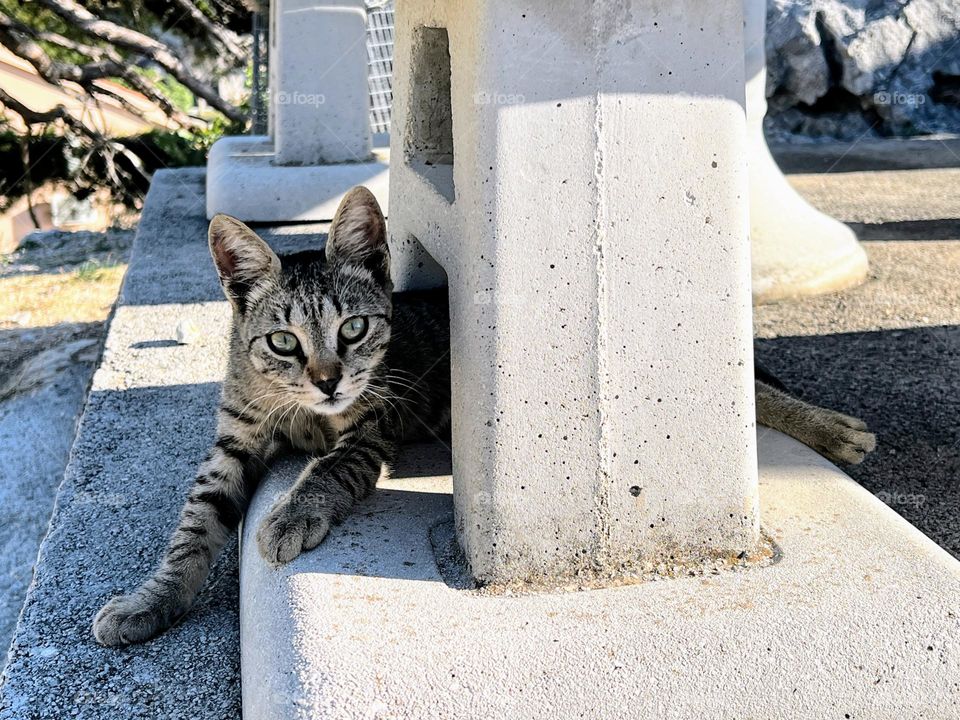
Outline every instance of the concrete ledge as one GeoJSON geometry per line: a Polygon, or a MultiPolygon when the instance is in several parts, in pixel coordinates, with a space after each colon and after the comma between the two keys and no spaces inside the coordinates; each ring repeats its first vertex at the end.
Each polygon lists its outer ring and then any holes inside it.
{"type": "Polygon", "coordinates": [[[374,148],[372,161],[308,166],[283,166],[274,164],[275,150],[271,139],[263,136],[223,137],[213,145],[209,155],[207,173],[207,218],[222,212],[249,222],[282,222],[330,220],[345,192],[355,185],[362,184],[370,188],[386,212],[388,197],[389,148],[374,148]]]}
{"type": "Polygon", "coordinates": [[[99,647],[91,635],[91,620],[108,597],[137,586],[157,562],[196,470],[214,436],[214,414],[227,346],[222,330],[230,313],[218,287],[205,238],[202,170],[158,171],[150,189],[118,308],[113,316],[100,365],[95,374],[70,457],[0,683],[0,720],[120,719],[220,720],[240,714],[236,548],[231,544],[218,561],[206,588],[187,621],[150,643],[121,650],[99,647]],[[185,320],[198,330],[186,345],[176,342],[177,326],[185,320]]]}
{"type": "Polygon", "coordinates": [[[390,479],[319,547],[279,571],[267,568],[252,542],[257,524],[296,475],[296,463],[280,465],[257,494],[241,539],[241,640],[244,717],[250,720],[332,717],[718,717],[948,718],[960,716],[960,614],[960,564],[846,475],[808,449],[774,431],[759,430],[762,525],[782,550],[780,561],[766,568],[581,592],[499,597],[450,588],[437,572],[429,529],[450,519],[451,485],[443,457],[417,448],[390,479]]]}

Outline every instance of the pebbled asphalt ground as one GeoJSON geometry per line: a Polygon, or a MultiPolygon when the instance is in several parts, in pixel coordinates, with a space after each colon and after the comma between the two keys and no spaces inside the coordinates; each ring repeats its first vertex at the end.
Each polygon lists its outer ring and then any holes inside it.
{"type": "Polygon", "coordinates": [[[3,657],[11,639],[27,589],[31,581],[38,548],[44,536],[74,437],[76,426],[93,370],[93,362],[74,363],[52,383],[26,395],[18,395],[0,403],[0,641],[3,657]]]}
{"type": "MultiPolygon", "coordinates": [[[[795,175],[790,180],[813,203],[836,218],[846,221],[862,236],[886,238],[863,243],[872,264],[868,280],[857,288],[819,297],[757,307],[754,316],[757,355],[795,392],[807,399],[863,418],[878,436],[878,449],[859,466],[845,468],[848,473],[953,555],[960,558],[960,368],[960,205],[956,191],[960,169],[901,169],[896,171],[795,175]],[[936,229],[936,240],[917,239],[917,222],[936,229]]],[[[951,158],[949,145],[942,152],[951,158]]]]}

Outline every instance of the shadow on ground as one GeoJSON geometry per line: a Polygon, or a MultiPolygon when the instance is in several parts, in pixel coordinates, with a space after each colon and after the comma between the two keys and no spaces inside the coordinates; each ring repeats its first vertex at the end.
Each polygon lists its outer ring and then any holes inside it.
{"type": "Polygon", "coordinates": [[[956,522],[960,511],[960,391],[960,326],[953,325],[867,332],[859,332],[756,340],[756,356],[803,399],[863,418],[878,436],[878,449],[859,466],[844,468],[849,474],[956,557],[960,557],[960,528],[956,522]]]}

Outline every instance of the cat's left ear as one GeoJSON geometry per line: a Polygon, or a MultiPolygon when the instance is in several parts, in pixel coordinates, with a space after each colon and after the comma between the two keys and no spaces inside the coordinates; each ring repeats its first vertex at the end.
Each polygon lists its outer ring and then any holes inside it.
{"type": "Polygon", "coordinates": [[[378,282],[385,284],[389,281],[390,259],[386,233],[386,223],[376,198],[366,187],[356,186],[344,196],[332,221],[325,250],[327,261],[336,264],[356,264],[365,267],[373,273],[378,282]]]}
{"type": "Polygon", "coordinates": [[[252,230],[242,222],[224,214],[218,214],[211,220],[208,237],[210,250],[215,263],[222,286],[227,297],[241,313],[245,306],[245,298],[250,289],[261,280],[279,275],[281,266],[279,258],[267,244],[252,230]]]}

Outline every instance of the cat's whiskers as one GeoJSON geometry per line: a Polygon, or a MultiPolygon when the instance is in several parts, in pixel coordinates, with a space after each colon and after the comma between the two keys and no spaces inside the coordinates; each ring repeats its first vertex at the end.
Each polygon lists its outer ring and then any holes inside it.
{"type": "MultiPolygon", "coordinates": [[[[240,414],[244,414],[255,404],[257,404],[266,399],[272,399],[287,394],[286,390],[282,388],[278,389],[272,389],[251,400],[240,410],[240,414]]],[[[261,409],[258,404],[258,409],[261,409]]]]}
{"type": "Polygon", "coordinates": [[[407,381],[390,375],[385,376],[385,381],[390,385],[396,385],[403,389],[404,391],[403,395],[397,395],[398,398],[407,399],[406,397],[407,393],[412,392],[419,396],[423,401],[429,403],[430,399],[421,388],[418,384],[411,384],[407,381]]]}
{"type": "Polygon", "coordinates": [[[404,416],[393,400],[400,399],[395,396],[390,396],[388,388],[374,385],[372,383],[368,383],[363,392],[369,392],[375,398],[388,405],[390,409],[394,412],[400,425],[402,434],[404,430],[404,416]],[[379,392],[381,390],[387,393],[386,395],[379,392]]]}
{"type": "MultiPolygon", "coordinates": [[[[285,405],[283,411],[276,422],[274,424],[273,430],[271,434],[271,440],[274,440],[277,430],[281,428],[288,414],[302,405],[295,398],[285,405]]],[[[292,423],[291,427],[287,429],[292,432],[292,423]]],[[[285,433],[289,436],[291,432],[285,433]]]]}
{"type": "Polygon", "coordinates": [[[276,431],[282,418],[284,412],[293,404],[298,403],[298,399],[294,398],[285,402],[275,405],[257,427],[257,434],[259,434],[261,429],[268,423],[275,414],[279,414],[278,420],[272,423],[271,442],[275,437],[276,431]]]}

